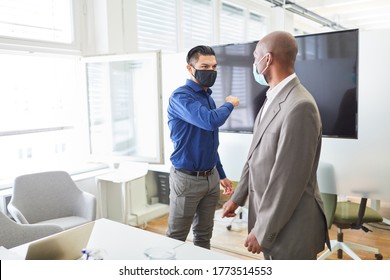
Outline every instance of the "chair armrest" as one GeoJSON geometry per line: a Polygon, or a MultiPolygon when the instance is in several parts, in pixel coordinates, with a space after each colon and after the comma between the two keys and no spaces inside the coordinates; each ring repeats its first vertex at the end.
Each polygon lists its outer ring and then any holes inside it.
{"type": "Polygon", "coordinates": [[[367,202],[367,198],[362,197],[361,200],[359,207],[358,218],[356,225],[356,226],[361,227],[363,224],[363,218],[365,213],[367,202]]]}
{"type": "Polygon", "coordinates": [[[17,223],[22,224],[29,224],[29,222],[27,220],[18,208],[13,205],[11,200],[11,202],[7,205],[7,208],[11,215],[15,220],[17,223]]]}
{"type": "Polygon", "coordinates": [[[351,226],[352,229],[361,229],[367,232],[371,231],[371,230],[364,226],[363,223],[363,218],[365,213],[367,202],[367,198],[362,197],[361,200],[359,207],[358,216],[356,223],[352,223],[351,226]]]}
{"type": "Polygon", "coordinates": [[[89,193],[84,191],[78,202],[76,211],[77,215],[85,218],[90,221],[91,221],[95,220],[96,216],[96,200],[95,196],[89,193]]]}

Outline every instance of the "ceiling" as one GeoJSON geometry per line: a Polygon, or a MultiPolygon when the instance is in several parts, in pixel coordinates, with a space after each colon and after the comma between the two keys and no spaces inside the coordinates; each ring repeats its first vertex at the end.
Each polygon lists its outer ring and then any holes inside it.
{"type": "Polygon", "coordinates": [[[265,0],[271,3],[286,3],[285,9],[292,8],[301,11],[302,14],[308,14],[313,13],[330,21],[339,27],[333,29],[351,29],[358,28],[363,30],[382,29],[390,29],[390,0],[295,0],[291,1],[283,0],[265,0]],[[301,9],[301,8],[308,10],[306,11],[301,9]]]}

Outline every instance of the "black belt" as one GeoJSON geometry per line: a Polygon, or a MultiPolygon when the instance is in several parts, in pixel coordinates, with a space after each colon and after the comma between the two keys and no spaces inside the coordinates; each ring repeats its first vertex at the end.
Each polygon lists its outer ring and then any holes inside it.
{"type": "Polygon", "coordinates": [[[205,171],[192,171],[181,169],[175,169],[175,170],[183,173],[188,175],[195,176],[207,177],[213,174],[213,169],[212,169],[205,171]]]}

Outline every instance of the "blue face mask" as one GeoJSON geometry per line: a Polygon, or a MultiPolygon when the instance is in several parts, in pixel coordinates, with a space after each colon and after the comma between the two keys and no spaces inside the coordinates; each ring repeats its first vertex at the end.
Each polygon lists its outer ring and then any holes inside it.
{"type": "Polygon", "coordinates": [[[259,74],[257,70],[257,64],[259,64],[267,55],[267,54],[261,58],[258,62],[253,64],[253,74],[256,81],[257,82],[262,85],[264,86],[268,86],[268,84],[265,78],[264,73],[267,68],[268,68],[268,64],[267,67],[259,74]]]}

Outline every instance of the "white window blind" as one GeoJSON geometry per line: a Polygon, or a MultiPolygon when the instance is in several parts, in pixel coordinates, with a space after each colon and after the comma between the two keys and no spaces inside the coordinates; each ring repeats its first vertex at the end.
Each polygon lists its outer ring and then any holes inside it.
{"type": "Polygon", "coordinates": [[[177,31],[176,0],[137,0],[137,20],[138,42],[139,49],[143,51],[148,50],[161,50],[169,52],[177,52],[177,31]]]}
{"type": "Polygon", "coordinates": [[[263,37],[266,33],[266,27],[265,18],[262,16],[252,12],[251,13],[250,11],[248,20],[247,37],[247,41],[256,41],[263,37]]]}
{"type": "Polygon", "coordinates": [[[213,0],[183,0],[183,22],[184,44],[185,49],[187,50],[197,45],[211,45],[213,41],[213,17],[214,13],[213,8],[213,0]]]}
{"type": "Polygon", "coordinates": [[[73,43],[72,0],[0,0],[0,36],[7,37],[63,43],[73,43]]]}
{"type": "Polygon", "coordinates": [[[238,7],[237,7],[224,3],[223,2],[220,17],[220,34],[221,38],[220,40],[222,44],[227,43],[234,43],[241,42],[245,41],[245,27],[244,29],[245,21],[244,10],[238,7]]]}

